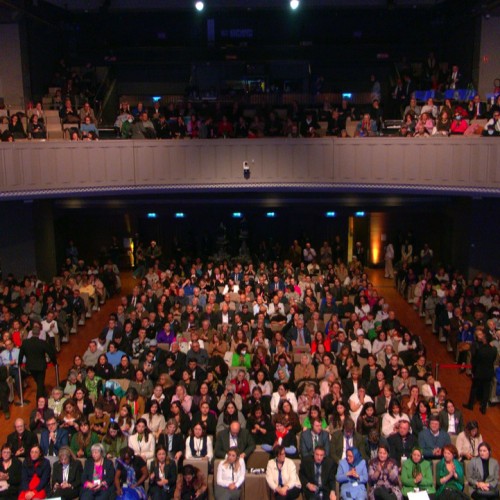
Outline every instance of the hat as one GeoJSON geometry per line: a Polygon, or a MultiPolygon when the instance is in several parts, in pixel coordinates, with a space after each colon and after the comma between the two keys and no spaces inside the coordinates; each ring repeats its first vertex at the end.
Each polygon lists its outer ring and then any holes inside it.
{"type": "Polygon", "coordinates": [[[377,327],[381,326],[382,324],[383,323],[379,321],[375,321],[374,326],[377,327]]]}
{"type": "Polygon", "coordinates": [[[360,328],[356,330],[356,335],[359,336],[363,335],[366,333],[363,331],[364,330],[360,328]]]}
{"type": "Polygon", "coordinates": [[[159,345],[158,344],[157,340],[154,339],[150,341],[149,345],[150,347],[155,346],[159,345]]]}

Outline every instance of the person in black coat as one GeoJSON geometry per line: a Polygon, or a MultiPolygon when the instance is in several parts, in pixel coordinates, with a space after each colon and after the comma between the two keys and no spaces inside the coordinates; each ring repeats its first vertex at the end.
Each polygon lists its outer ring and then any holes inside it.
{"type": "Polygon", "coordinates": [[[113,462],[105,457],[104,449],[101,444],[94,444],[91,448],[91,458],[87,459],[82,475],[82,487],[80,493],[80,500],[109,500],[115,497],[116,492],[114,483],[115,473],[113,462]],[[96,480],[97,474],[101,476],[96,480]]]}
{"type": "Polygon", "coordinates": [[[477,342],[473,344],[471,361],[472,365],[472,383],[468,403],[462,406],[472,411],[476,398],[480,401],[480,410],[482,414],[486,413],[487,406],[490,394],[491,383],[495,373],[494,365],[497,355],[497,349],[487,343],[487,338],[483,329],[477,328],[475,332],[477,342]]]}
{"type": "Polygon", "coordinates": [[[160,446],[166,450],[169,457],[173,460],[178,461],[183,454],[185,445],[183,435],[177,432],[178,424],[174,418],[170,418],[167,422],[164,432],[159,435],[157,442],[157,447],[160,446]]]}
{"type": "Polygon", "coordinates": [[[25,500],[26,494],[30,492],[36,495],[43,491],[46,497],[49,494],[51,469],[50,463],[47,459],[43,457],[43,453],[39,445],[35,444],[29,451],[29,455],[22,464],[21,481],[19,492],[19,500],[25,500]]]}
{"type": "Polygon", "coordinates": [[[399,467],[402,465],[401,462],[402,457],[410,458],[413,448],[418,445],[418,440],[415,435],[410,433],[410,423],[405,420],[400,420],[398,432],[388,437],[387,439],[389,446],[390,458],[394,459],[399,467]]]}
{"type": "Polygon", "coordinates": [[[7,436],[7,443],[10,447],[14,456],[21,458],[25,458],[29,455],[29,451],[34,445],[38,444],[38,439],[34,433],[26,429],[25,423],[23,419],[19,418],[14,422],[15,431],[7,436]]]}
{"type": "Polygon", "coordinates": [[[8,444],[4,444],[1,451],[0,470],[0,481],[6,481],[8,487],[4,490],[0,491],[0,499],[5,500],[17,500],[21,481],[22,467],[21,461],[14,456],[11,448],[8,444]]]}
{"type": "Polygon", "coordinates": [[[70,500],[79,497],[83,470],[82,464],[79,460],[75,460],[69,447],[62,447],[58,453],[59,460],[54,463],[52,470],[52,488],[51,497],[60,497],[66,500],[70,500]]]}
{"type": "Polygon", "coordinates": [[[47,366],[46,359],[46,354],[55,366],[57,363],[55,349],[50,343],[39,339],[39,335],[40,331],[36,328],[33,328],[32,333],[32,337],[25,340],[20,347],[18,359],[21,361],[26,357],[26,369],[33,377],[37,386],[37,399],[46,395],[45,386],[45,375],[47,366]]]}
{"type": "Polygon", "coordinates": [[[331,458],[326,456],[326,450],[321,446],[316,446],[313,456],[306,457],[301,462],[299,472],[299,476],[302,486],[305,500],[320,498],[320,492],[324,500],[333,500],[335,497],[335,472],[336,466],[334,462],[331,458]]]}
{"type": "Polygon", "coordinates": [[[177,467],[175,461],[170,459],[164,447],[162,446],[156,446],[155,459],[150,468],[149,494],[152,500],[171,500],[175,491],[177,479],[177,467]]]}

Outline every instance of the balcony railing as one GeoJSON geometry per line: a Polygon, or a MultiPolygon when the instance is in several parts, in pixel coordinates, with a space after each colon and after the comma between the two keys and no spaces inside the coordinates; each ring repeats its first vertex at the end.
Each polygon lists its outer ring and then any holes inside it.
{"type": "Polygon", "coordinates": [[[0,143],[0,199],[69,196],[80,193],[99,194],[126,192],[211,191],[290,189],[314,191],[395,192],[403,193],[430,192],[447,194],[500,195],[500,142],[499,138],[463,137],[412,139],[389,137],[351,139],[257,139],[156,141],[36,142],[0,143]],[[248,162],[250,177],[244,178],[243,162],[248,162]]]}

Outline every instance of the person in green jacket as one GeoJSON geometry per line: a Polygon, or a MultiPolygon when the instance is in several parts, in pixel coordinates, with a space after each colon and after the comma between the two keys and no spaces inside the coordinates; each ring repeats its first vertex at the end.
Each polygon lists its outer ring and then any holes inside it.
{"type": "Polygon", "coordinates": [[[89,423],[87,419],[81,419],[79,423],[79,431],[73,435],[70,445],[71,450],[77,458],[87,458],[91,457],[91,449],[92,445],[99,443],[99,437],[96,433],[91,431],[89,423]]]}
{"type": "Polygon", "coordinates": [[[403,495],[407,496],[408,492],[413,492],[416,488],[420,491],[426,491],[429,495],[433,495],[436,491],[432,472],[432,467],[430,462],[423,459],[422,449],[416,447],[412,450],[411,457],[408,459],[403,461],[401,475],[403,495]]]}
{"type": "Polygon", "coordinates": [[[247,350],[247,344],[242,343],[237,346],[236,351],[233,355],[232,360],[231,367],[244,367],[249,370],[251,367],[251,357],[247,350]]]}
{"type": "Polygon", "coordinates": [[[455,446],[450,444],[448,444],[443,447],[443,457],[437,466],[437,483],[438,487],[436,496],[443,499],[448,498],[460,498],[464,488],[464,472],[462,464],[458,461],[458,452],[455,446]],[[456,492],[460,492],[458,496],[456,492]]]}
{"type": "Polygon", "coordinates": [[[107,432],[102,441],[102,444],[104,448],[106,458],[113,459],[119,457],[121,449],[127,446],[127,438],[123,434],[118,423],[113,421],[109,426],[107,432]]]}

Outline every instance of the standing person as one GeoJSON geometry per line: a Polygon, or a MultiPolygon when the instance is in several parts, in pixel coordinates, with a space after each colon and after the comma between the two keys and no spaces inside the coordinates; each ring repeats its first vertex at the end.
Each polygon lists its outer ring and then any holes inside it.
{"type": "Polygon", "coordinates": [[[389,457],[389,450],[385,445],[379,444],[377,454],[377,458],[371,460],[369,464],[368,474],[370,489],[369,500],[402,500],[403,496],[400,488],[399,471],[398,466],[394,460],[389,457]]]}
{"type": "Polygon", "coordinates": [[[55,365],[57,364],[55,349],[50,343],[41,340],[39,339],[40,331],[35,328],[32,332],[32,338],[29,338],[24,341],[19,351],[19,363],[26,357],[26,369],[32,374],[37,386],[37,399],[46,395],[45,386],[45,375],[47,366],[46,355],[48,356],[51,362],[55,365]]]}
{"type": "Polygon", "coordinates": [[[386,246],[385,249],[385,278],[388,278],[393,279],[394,277],[393,264],[394,256],[394,249],[393,244],[389,241],[386,246]]]}
{"type": "Polygon", "coordinates": [[[468,403],[462,406],[472,411],[476,398],[480,401],[480,410],[482,414],[486,414],[486,412],[490,391],[491,383],[495,373],[494,364],[497,357],[497,350],[487,342],[487,338],[483,329],[478,327],[476,330],[476,343],[473,344],[471,361],[472,365],[472,383],[468,403]]]}
{"type": "Polygon", "coordinates": [[[346,458],[340,461],[337,469],[336,480],[340,485],[341,499],[349,498],[357,500],[365,500],[367,497],[366,485],[368,481],[368,474],[365,460],[362,457],[360,452],[355,448],[349,448],[346,453],[346,458]]]}

